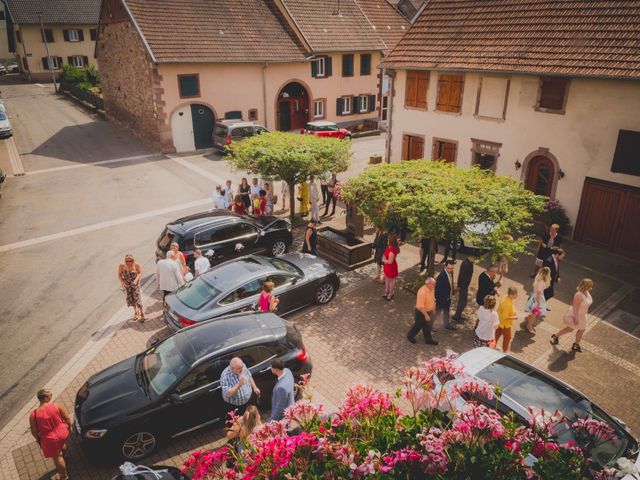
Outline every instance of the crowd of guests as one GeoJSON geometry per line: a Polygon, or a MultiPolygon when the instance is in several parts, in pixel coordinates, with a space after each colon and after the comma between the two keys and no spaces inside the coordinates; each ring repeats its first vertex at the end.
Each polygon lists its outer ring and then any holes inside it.
{"type": "Polygon", "coordinates": [[[250,185],[247,179],[243,177],[239,186],[235,189],[230,179],[226,181],[225,186],[217,185],[213,194],[212,200],[214,209],[229,210],[241,215],[250,214],[257,216],[271,216],[274,212],[274,207],[277,203],[278,198],[273,192],[270,184],[266,182],[260,185],[258,178],[253,178],[250,185]]]}
{"type": "MultiPolygon", "coordinates": [[[[319,187],[315,175],[310,175],[308,181],[302,182],[298,187],[298,192],[297,199],[299,203],[299,212],[304,217],[310,214],[312,221],[317,224],[320,223],[320,207],[325,206],[323,217],[331,216],[335,215],[335,212],[337,199],[335,195],[335,190],[338,182],[336,173],[326,172],[319,177],[319,187]],[[329,215],[330,208],[332,209],[329,215]]],[[[283,181],[283,191],[286,187],[288,194],[288,188],[283,181]]]]}

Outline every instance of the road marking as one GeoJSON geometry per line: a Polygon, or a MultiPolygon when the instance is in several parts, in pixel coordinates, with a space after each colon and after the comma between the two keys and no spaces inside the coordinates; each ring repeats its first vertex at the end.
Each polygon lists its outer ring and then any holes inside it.
{"type": "Polygon", "coordinates": [[[7,141],[7,148],[12,169],[13,176],[21,176],[25,174],[25,172],[15,141],[15,139],[12,135],[7,141]]]}
{"type": "Polygon", "coordinates": [[[95,231],[106,228],[158,216],[177,211],[205,205],[211,205],[211,200],[207,198],[173,206],[124,217],[68,230],[61,232],[3,245],[0,245],[0,253],[35,245],[59,239],[95,231]]]}
{"type": "Polygon", "coordinates": [[[225,185],[225,180],[218,176],[188,161],[183,158],[169,155],[168,157],[177,163],[210,180],[212,180],[221,185],[225,185]]]}
{"type": "Polygon", "coordinates": [[[105,165],[122,162],[160,157],[160,159],[167,159],[162,153],[156,153],[154,154],[146,154],[127,157],[106,160],[94,162],[62,166],[30,171],[26,174],[31,175],[54,172],[85,167],[105,165]]]}

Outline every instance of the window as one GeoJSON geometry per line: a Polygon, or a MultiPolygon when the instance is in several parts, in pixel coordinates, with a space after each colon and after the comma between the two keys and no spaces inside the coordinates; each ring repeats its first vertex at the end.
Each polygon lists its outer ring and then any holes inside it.
{"type": "Polygon", "coordinates": [[[75,55],[77,56],[72,56],[68,57],[68,63],[78,68],[83,68],[88,65],[88,57],[84,56],[79,56],[75,55]]]}
{"type": "Polygon", "coordinates": [[[43,65],[43,69],[47,70],[51,70],[52,69],[57,70],[61,68],[62,60],[62,58],[58,57],[43,57],[42,59],[43,65]]]}
{"type": "Polygon", "coordinates": [[[417,71],[407,71],[406,75],[405,98],[405,107],[425,109],[427,108],[427,94],[429,82],[429,72],[417,71]]]}
{"type": "Polygon", "coordinates": [[[371,74],[371,54],[361,54],[360,57],[360,75],[362,76],[366,76],[371,74]]]}
{"type": "Polygon", "coordinates": [[[567,96],[567,92],[569,80],[565,78],[553,77],[541,77],[540,82],[536,110],[543,112],[564,114],[565,110],[567,96]]]}
{"type": "Polygon", "coordinates": [[[402,152],[402,160],[411,160],[424,158],[424,138],[419,136],[406,135],[403,135],[402,152]]]}
{"type": "Polygon", "coordinates": [[[444,160],[451,163],[455,163],[456,159],[457,147],[457,142],[439,139],[434,139],[433,145],[432,156],[432,160],[444,160]]]}
{"type": "Polygon", "coordinates": [[[22,43],[22,41],[20,31],[16,30],[15,33],[16,40],[18,43],[22,43]]]}
{"type": "Polygon", "coordinates": [[[97,39],[97,29],[90,29],[90,37],[91,41],[96,41],[97,39]]]}
{"type": "Polygon", "coordinates": [[[242,222],[241,222],[234,225],[232,229],[233,233],[232,238],[237,239],[245,238],[255,236],[257,232],[257,228],[255,226],[242,222]]]}
{"type": "Polygon", "coordinates": [[[53,32],[52,29],[46,29],[46,28],[41,30],[41,34],[43,43],[45,42],[52,43],[54,42],[53,32]]]}
{"type": "Polygon", "coordinates": [[[463,75],[449,74],[440,74],[438,80],[438,90],[436,110],[446,112],[460,113],[461,111],[463,82],[464,78],[463,75]]]}
{"type": "Polygon", "coordinates": [[[221,372],[215,376],[216,370],[213,364],[214,362],[208,361],[196,367],[189,373],[188,373],[175,389],[176,393],[180,394],[184,394],[219,380],[221,372]]]}
{"type": "Polygon", "coordinates": [[[321,56],[311,61],[311,73],[313,78],[321,78],[330,77],[332,74],[332,58],[327,56],[321,56]]]}
{"type": "Polygon", "coordinates": [[[369,106],[369,96],[367,95],[361,95],[356,98],[356,112],[361,113],[366,113],[370,111],[369,106]]]}
{"type": "Polygon", "coordinates": [[[225,232],[223,232],[224,228],[217,227],[206,230],[195,235],[195,245],[198,246],[210,245],[211,244],[228,238],[228,236],[225,237],[225,232]]]}
{"type": "Polygon", "coordinates": [[[254,135],[254,130],[252,126],[247,126],[245,127],[241,127],[233,128],[231,132],[231,139],[235,140],[239,140],[250,137],[254,135]]]}
{"type": "Polygon", "coordinates": [[[260,135],[263,133],[271,133],[266,128],[260,127],[256,127],[255,130],[256,135],[260,135]]]}
{"type": "Polygon", "coordinates": [[[299,277],[297,277],[290,275],[272,275],[267,279],[273,282],[276,288],[279,287],[286,285],[290,285],[294,283],[294,282],[299,277]]]}
{"type": "Polygon", "coordinates": [[[354,54],[342,54],[342,77],[350,77],[354,75],[354,54]]]}
{"type": "Polygon", "coordinates": [[[640,132],[627,130],[620,130],[618,136],[616,148],[611,169],[612,172],[617,172],[640,176],[640,161],[639,157],[640,147],[640,132]]]}
{"type": "Polygon", "coordinates": [[[352,113],[352,96],[345,96],[338,99],[338,104],[337,115],[347,115],[352,113]]]}
{"type": "Polygon", "coordinates": [[[324,99],[318,99],[314,100],[314,118],[321,119],[325,118],[325,104],[326,100],[324,99]]]}
{"type": "Polygon", "coordinates": [[[79,29],[63,29],[63,36],[65,41],[76,42],[85,40],[84,39],[84,37],[83,30],[79,29]]]}
{"type": "Polygon", "coordinates": [[[4,10],[0,10],[0,20],[5,20],[5,14],[4,10]]]}
{"type": "Polygon", "coordinates": [[[502,120],[506,119],[506,113],[510,84],[510,79],[506,77],[485,76],[480,78],[476,101],[475,116],[485,118],[502,120]]]}
{"type": "Polygon", "coordinates": [[[248,112],[248,117],[249,121],[257,121],[258,119],[258,110],[256,109],[250,109],[248,112]]]}
{"type": "Polygon", "coordinates": [[[274,357],[275,356],[272,351],[267,348],[263,346],[258,346],[252,347],[237,352],[235,356],[241,358],[247,368],[251,368],[264,362],[274,357]]]}
{"type": "Polygon", "coordinates": [[[200,96],[199,75],[197,74],[189,74],[187,75],[178,75],[179,94],[181,98],[187,98],[198,97],[200,96]]]}
{"type": "Polygon", "coordinates": [[[500,143],[490,142],[474,139],[472,137],[472,165],[477,165],[481,168],[496,171],[496,163],[499,156],[500,143]]]}
{"type": "Polygon", "coordinates": [[[386,121],[387,120],[388,112],[388,103],[389,97],[386,95],[382,97],[381,115],[381,119],[382,121],[386,121]]]}
{"type": "Polygon", "coordinates": [[[176,292],[176,297],[186,306],[191,309],[198,310],[216,297],[221,292],[205,281],[201,276],[197,276],[193,281],[186,284],[176,292]]]}
{"type": "Polygon", "coordinates": [[[219,302],[222,304],[228,304],[248,298],[257,295],[261,292],[263,284],[265,280],[264,278],[260,278],[247,283],[234,291],[222,300],[219,302]]]}

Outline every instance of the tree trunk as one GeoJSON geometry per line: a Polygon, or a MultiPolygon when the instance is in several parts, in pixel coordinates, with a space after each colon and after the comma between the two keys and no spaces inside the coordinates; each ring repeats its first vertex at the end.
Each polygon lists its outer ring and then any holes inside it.
{"type": "Polygon", "coordinates": [[[295,183],[291,182],[287,182],[289,189],[290,212],[289,219],[290,217],[291,224],[294,225],[295,223],[295,198],[296,200],[295,191],[295,183]]]}
{"type": "Polygon", "coordinates": [[[429,250],[427,262],[427,269],[428,275],[433,277],[435,272],[435,254],[437,246],[437,240],[432,238],[429,243],[429,250]]]}

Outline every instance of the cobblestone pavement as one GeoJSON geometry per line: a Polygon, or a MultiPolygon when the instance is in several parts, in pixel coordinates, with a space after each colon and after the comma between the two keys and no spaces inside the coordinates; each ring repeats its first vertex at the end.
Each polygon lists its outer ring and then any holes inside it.
{"type": "MultiPolygon", "coordinates": [[[[339,403],[346,389],[354,383],[369,383],[392,392],[398,386],[404,370],[446,350],[461,352],[468,350],[472,344],[473,313],[471,307],[467,309],[468,322],[455,332],[446,332],[437,321],[435,337],[440,343],[437,347],[408,343],[404,336],[412,321],[413,293],[399,287],[393,301],[387,302],[381,297],[382,287],[369,278],[374,266],[370,265],[357,271],[341,273],[342,286],[335,300],[328,306],[309,308],[291,317],[301,331],[314,366],[313,383],[316,400],[326,402],[332,409],[339,403]]],[[[550,303],[552,311],[548,319],[537,327],[538,333],[533,337],[521,330],[516,332],[513,344],[513,353],[579,388],[608,411],[624,420],[636,432],[640,431],[640,404],[636,401],[640,386],[640,341],[601,320],[627,295],[626,287],[613,291],[612,295],[598,306],[591,315],[581,354],[569,353],[572,338],[563,338],[559,347],[550,347],[548,337],[559,325],[566,304],[554,299],[550,303]]],[[[144,349],[152,338],[169,334],[161,319],[161,303],[155,294],[147,300],[149,319],[144,325],[128,319],[86,367],[82,369],[61,393],[58,399],[71,408],[77,390],[90,375],[118,361],[144,349]]],[[[43,458],[37,445],[28,434],[24,421],[22,432],[7,457],[3,458],[0,479],[46,479],[52,470],[51,464],[43,458]]],[[[146,465],[161,464],[180,466],[191,451],[202,448],[214,448],[222,443],[222,429],[218,426],[190,434],[170,442],[157,453],[145,461],[146,465]]],[[[85,459],[74,437],[70,443],[68,458],[71,479],[111,479],[117,471],[115,467],[96,466],[85,459]]],[[[400,256],[400,266],[403,271],[400,284],[412,281],[416,275],[413,259],[417,258],[417,248],[406,245],[400,256]]],[[[505,280],[503,289],[511,285],[522,286],[515,281],[505,280]]],[[[524,305],[525,296],[521,295],[517,302],[520,308],[524,305]]],[[[516,267],[514,277],[522,276],[516,267]]],[[[476,268],[476,276],[482,268],[476,268]]]]}

